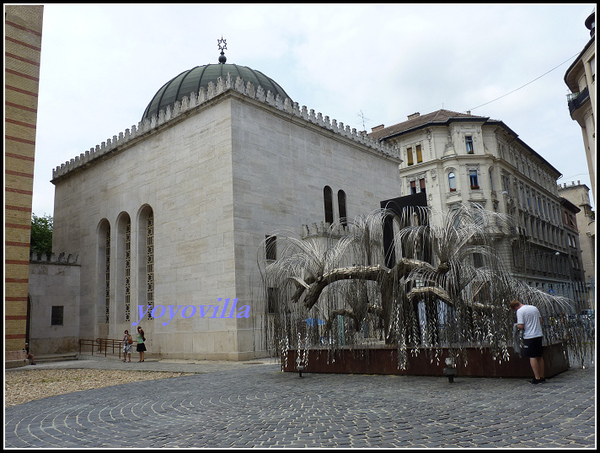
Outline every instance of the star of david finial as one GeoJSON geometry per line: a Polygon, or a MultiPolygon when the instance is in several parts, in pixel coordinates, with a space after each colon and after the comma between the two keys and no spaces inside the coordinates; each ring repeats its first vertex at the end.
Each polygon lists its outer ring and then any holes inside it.
{"type": "Polygon", "coordinates": [[[219,62],[220,64],[224,64],[227,60],[224,54],[224,50],[228,49],[227,48],[227,45],[226,40],[221,37],[222,38],[217,40],[218,44],[218,49],[222,52],[220,53],[219,62]]]}
{"type": "Polygon", "coordinates": [[[227,45],[226,40],[221,37],[221,39],[218,39],[218,49],[223,53],[224,50],[227,50],[227,45]]]}

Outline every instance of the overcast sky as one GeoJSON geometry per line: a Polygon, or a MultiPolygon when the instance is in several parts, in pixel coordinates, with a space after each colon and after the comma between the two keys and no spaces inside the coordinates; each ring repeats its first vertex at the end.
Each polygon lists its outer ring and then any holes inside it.
{"type": "Polygon", "coordinates": [[[503,121],[525,142],[564,175],[558,182],[580,181],[591,188],[580,128],[569,116],[564,73],[591,37],[583,22],[594,9],[594,3],[584,4],[484,4],[426,4],[290,5],[261,4],[191,5],[47,4],[44,9],[33,206],[34,215],[53,215],[54,187],[50,182],[52,169],[138,123],[148,103],[161,86],[181,72],[199,65],[218,63],[217,39],[225,37],[227,62],[254,68],[277,81],[294,101],[359,130],[402,122],[413,112],[428,113],[442,108],[484,116],[503,121]],[[489,102],[527,84],[524,88],[493,102],[489,102]]]}

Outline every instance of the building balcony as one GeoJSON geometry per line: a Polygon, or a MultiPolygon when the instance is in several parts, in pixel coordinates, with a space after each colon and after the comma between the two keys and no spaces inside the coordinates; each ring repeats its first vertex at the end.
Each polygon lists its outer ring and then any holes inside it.
{"type": "Polygon", "coordinates": [[[569,110],[572,117],[574,112],[586,103],[589,99],[589,91],[587,87],[580,92],[571,94],[567,96],[569,110]]]}

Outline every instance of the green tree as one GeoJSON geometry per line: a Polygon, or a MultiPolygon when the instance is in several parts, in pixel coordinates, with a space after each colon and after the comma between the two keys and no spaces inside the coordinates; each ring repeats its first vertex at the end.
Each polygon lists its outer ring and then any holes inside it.
{"type": "Polygon", "coordinates": [[[37,253],[38,255],[45,254],[50,255],[52,252],[52,244],[53,222],[52,216],[48,215],[40,217],[34,214],[32,215],[31,230],[31,240],[30,245],[31,251],[37,253]]]}

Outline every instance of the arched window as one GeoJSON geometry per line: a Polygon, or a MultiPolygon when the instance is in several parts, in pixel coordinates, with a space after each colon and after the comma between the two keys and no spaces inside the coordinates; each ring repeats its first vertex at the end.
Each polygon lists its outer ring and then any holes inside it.
{"type": "Polygon", "coordinates": [[[110,282],[111,269],[110,265],[111,243],[111,230],[109,220],[103,219],[99,224],[97,232],[98,254],[97,258],[98,280],[98,303],[100,319],[105,323],[109,323],[110,319],[110,293],[111,289],[110,282]]]}
{"type": "Polygon", "coordinates": [[[131,221],[130,216],[126,213],[122,213],[119,217],[117,224],[116,264],[117,268],[116,277],[116,296],[117,318],[128,323],[131,319],[131,221]]]}
{"type": "Polygon", "coordinates": [[[151,313],[154,303],[154,264],[155,260],[154,249],[154,219],[152,207],[144,206],[139,213],[138,222],[138,301],[138,305],[148,305],[148,319],[152,319],[151,313]]]}
{"type": "Polygon", "coordinates": [[[328,186],[324,186],[324,202],[325,218],[325,222],[331,224],[333,223],[333,206],[332,189],[328,186]]]}
{"type": "Polygon", "coordinates": [[[455,173],[453,172],[449,172],[448,175],[448,181],[450,193],[456,191],[456,182],[455,173]]]}
{"type": "Polygon", "coordinates": [[[346,195],[344,191],[339,189],[338,194],[338,202],[340,221],[343,226],[347,225],[346,201],[346,195]]]}

